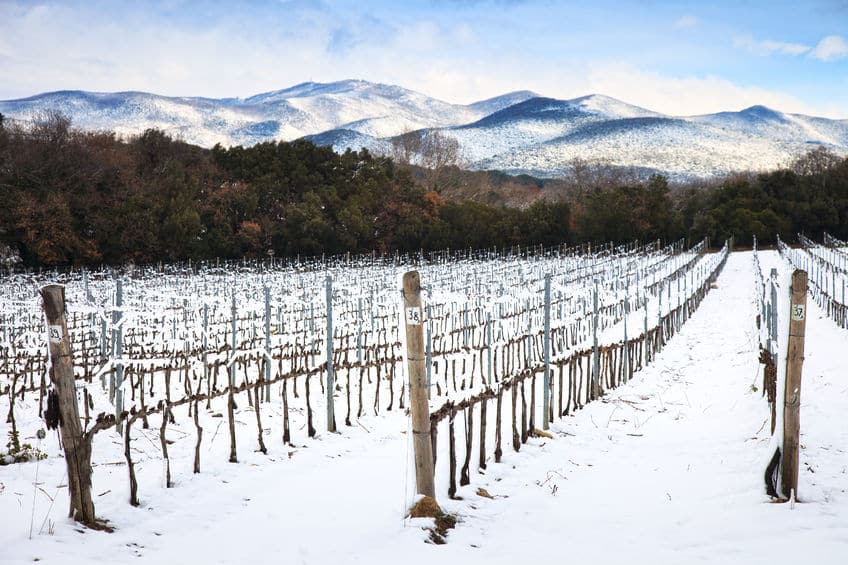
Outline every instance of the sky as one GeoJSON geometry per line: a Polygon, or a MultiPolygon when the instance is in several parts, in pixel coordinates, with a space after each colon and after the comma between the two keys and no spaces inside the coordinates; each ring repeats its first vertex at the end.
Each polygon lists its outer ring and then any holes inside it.
{"type": "Polygon", "coordinates": [[[0,0],[0,99],[14,99],[54,90],[126,91],[137,90],[172,96],[245,97],[309,81],[324,82],[354,78],[403,86],[452,103],[468,103],[516,90],[529,90],[563,100],[597,92],[674,116],[739,110],[759,103],[782,111],[848,119],[848,0],[623,1],[561,2],[550,0],[379,0],[375,1],[285,0],[156,0],[144,1],[95,0],[39,1],[0,0]]]}

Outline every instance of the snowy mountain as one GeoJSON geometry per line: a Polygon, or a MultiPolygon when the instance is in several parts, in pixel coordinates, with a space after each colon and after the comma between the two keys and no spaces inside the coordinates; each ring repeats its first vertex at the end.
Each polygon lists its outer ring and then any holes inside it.
{"type": "Polygon", "coordinates": [[[512,93],[467,106],[450,104],[401,87],[356,80],[347,80],[327,84],[308,82],[287,89],[259,94],[245,99],[214,99],[198,97],[169,97],[140,92],[98,93],[79,91],[63,91],[47,93],[19,100],[0,101],[0,112],[15,120],[29,121],[44,112],[57,110],[69,116],[77,127],[92,130],[112,130],[121,135],[139,134],[148,128],[157,128],[186,141],[204,146],[241,144],[248,145],[269,140],[290,140],[331,130],[344,129],[376,137],[388,137],[428,127],[443,127],[473,122],[492,112],[534,96],[531,92],[512,93]]]}
{"type": "Polygon", "coordinates": [[[662,172],[677,180],[708,177],[746,170],[769,170],[785,165],[818,144],[842,154],[848,153],[848,120],[835,120],[783,113],[760,106],[755,106],[741,111],[689,117],[671,117],[627,104],[605,96],[593,95],[570,100],[531,99],[495,113],[471,124],[440,129],[441,133],[457,139],[468,167],[479,169],[492,169],[543,176],[556,176],[568,173],[574,160],[606,163],[612,166],[629,167],[646,172],[662,172]]]}
{"type": "Polygon", "coordinates": [[[289,140],[304,137],[338,150],[367,148],[376,153],[390,153],[393,137],[416,130],[425,136],[436,131],[457,140],[465,167],[554,177],[568,172],[574,160],[594,161],[646,171],[660,171],[674,178],[708,177],[739,170],[764,170],[782,166],[810,148],[820,144],[839,153],[848,153],[848,120],[836,120],[784,113],[758,105],[738,112],[724,112],[701,116],[671,117],[598,94],[567,100],[545,98],[529,91],[519,91],[466,105],[451,104],[402,87],[355,80],[328,83],[306,83],[245,98],[168,97],[141,92],[95,93],[79,91],[51,92],[20,100],[0,101],[0,114],[25,122],[53,109],[68,115],[75,126],[91,130],[112,130],[127,137],[155,127],[195,145],[249,145],[268,140],[289,140]]]}

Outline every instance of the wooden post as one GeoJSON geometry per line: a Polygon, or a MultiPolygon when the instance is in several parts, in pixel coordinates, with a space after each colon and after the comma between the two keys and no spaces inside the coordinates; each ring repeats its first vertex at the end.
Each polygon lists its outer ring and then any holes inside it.
{"type": "Polygon", "coordinates": [[[491,312],[487,312],[486,325],[486,337],[488,361],[487,374],[487,385],[491,388],[493,373],[493,347],[492,324],[492,319],[491,312]]]}
{"type": "Polygon", "coordinates": [[[432,385],[432,335],[431,312],[431,308],[429,304],[425,308],[425,312],[426,316],[425,321],[427,325],[426,336],[425,367],[426,365],[426,383],[428,398],[429,399],[431,395],[432,385]]]}
{"type": "Polygon", "coordinates": [[[333,357],[334,357],[333,328],[333,302],[332,277],[327,276],[325,281],[326,285],[326,305],[327,325],[326,348],[326,357],[327,379],[326,385],[327,405],[327,428],[328,432],[336,432],[336,425],[334,413],[334,390],[335,392],[333,357]]]}
{"type": "Polygon", "coordinates": [[[598,291],[598,280],[595,278],[593,293],[593,337],[592,372],[591,374],[592,384],[591,388],[592,392],[592,399],[597,399],[600,395],[600,374],[599,353],[598,330],[599,318],[598,291]]]}
{"type": "Polygon", "coordinates": [[[792,276],[790,307],[790,321],[785,382],[784,413],[784,429],[781,482],[781,487],[785,497],[797,498],[799,453],[800,414],[800,399],[802,367],[804,351],[806,312],[807,272],[795,269],[792,276]]]}
{"type": "Polygon", "coordinates": [[[551,391],[550,387],[551,337],[551,276],[549,272],[545,275],[544,298],[545,303],[544,322],[544,363],[545,367],[544,371],[543,392],[544,396],[543,401],[543,430],[549,429],[550,412],[550,403],[551,391]]]}
{"type": "Polygon", "coordinates": [[[91,492],[91,478],[92,470],[90,460],[93,435],[98,431],[114,425],[114,417],[99,416],[95,425],[85,434],[81,430],[75,385],[72,356],[66,318],[64,286],[59,285],[48,285],[40,290],[48,326],[49,347],[52,369],[49,373],[58,398],[58,418],[67,469],[70,500],[69,517],[93,527],[98,527],[91,492]]]}
{"type": "Polygon", "coordinates": [[[628,336],[627,319],[630,312],[629,303],[629,275],[628,273],[625,288],[625,298],[623,306],[623,328],[624,332],[622,353],[623,351],[623,366],[624,382],[628,382],[629,378],[630,363],[629,354],[629,343],[628,336]]]}
{"type": "Polygon", "coordinates": [[[229,384],[230,388],[233,388],[235,384],[235,360],[237,344],[237,309],[236,294],[234,289],[231,299],[231,347],[228,366],[229,384]]]}
{"type": "Polygon", "coordinates": [[[435,498],[434,471],[432,449],[430,438],[430,421],[428,397],[426,384],[422,311],[420,292],[420,277],[418,271],[409,271],[403,275],[403,297],[407,347],[407,360],[410,396],[417,492],[421,494],[435,498]]]}
{"type": "MultiPolygon", "coordinates": [[[[271,365],[272,361],[271,352],[271,292],[269,286],[265,286],[264,290],[265,308],[265,357],[264,372],[265,384],[264,399],[266,403],[271,401],[271,365]]],[[[270,258],[273,260],[273,256],[270,258]]]]}
{"type": "Polygon", "coordinates": [[[124,410],[123,385],[124,374],[123,355],[123,288],[122,279],[118,278],[116,281],[116,323],[118,326],[116,330],[115,351],[112,356],[117,358],[115,378],[115,397],[116,419],[117,423],[116,428],[120,434],[122,430],[122,420],[121,415],[124,410]]]}
{"type": "Polygon", "coordinates": [[[209,309],[208,304],[204,302],[203,309],[203,333],[202,337],[203,357],[203,377],[208,384],[209,380],[208,353],[209,309]]]}
{"type": "Polygon", "coordinates": [[[358,297],[357,318],[357,361],[360,367],[362,366],[363,356],[363,330],[362,317],[363,301],[362,297],[358,297]]]}
{"type": "Polygon", "coordinates": [[[527,319],[527,331],[525,343],[526,355],[526,367],[529,371],[532,367],[533,359],[533,351],[532,310],[532,304],[529,298],[526,303],[527,319]]]}
{"type": "Polygon", "coordinates": [[[662,301],[663,281],[660,281],[660,285],[657,293],[658,301],[657,328],[659,334],[659,338],[657,341],[657,352],[662,350],[663,341],[662,318],[663,320],[662,309],[662,301]]]}

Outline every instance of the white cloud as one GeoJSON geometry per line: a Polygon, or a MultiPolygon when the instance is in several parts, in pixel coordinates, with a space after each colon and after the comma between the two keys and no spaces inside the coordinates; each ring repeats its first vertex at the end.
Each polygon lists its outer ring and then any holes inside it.
{"type": "Polygon", "coordinates": [[[684,15],[673,22],[673,27],[677,29],[691,29],[696,27],[700,23],[698,17],[691,15],[684,15]]]}
{"type": "Polygon", "coordinates": [[[810,46],[796,43],[792,43],[769,40],[757,40],[750,36],[743,36],[734,39],[734,46],[745,49],[755,54],[765,56],[773,54],[796,55],[801,55],[810,51],[810,46]]]}
{"type": "Polygon", "coordinates": [[[790,95],[755,87],[738,85],[728,80],[714,76],[674,77],[617,64],[613,64],[595,70],[589,74],[588,81],[592,91],[606,94],[630,103],[671,115],[690,115],[740,110],[755,105],[764,105],[781,111],[819,115],[823,113],[790,95]]]}
{"type": "Polygon", "coordinates": [[[552,67],[545,62],[530,64],[520,59],[504,59],[486,66],[474,65],[461,66],[448,61],[429,61],[408,69],[397,69],[392,76],[392,81],[446,101],[466,103],[514,90],[527,89],[549,97],[567,99],[594,93],[604,94],[651,110],[674,116],[694,115],[728,111],[736,111],[755,105],[764,105],[781,111],[837,118],[846,118],[845,105],[812,106],[790,95],[754,86],[740,85],[718,76],[698,76],[678,77],[650,71],[618,63],[577,63],[561,62],[552,67]]]}
{"type": "Polygon", "coordinates": [[[824,61],[829,61],[848,57],[848,42],[843,37],[836,35],[824,37],[811,52],[811,57],[824,61]]]}
{"type": "MultiPolygon", "coordinates": [[[[848,109],[842,100],[813,107],[780,92],[736,84],[718,76],[703,75],[683,77],[566,53],[530,57],[520,49],[488,44],[474,24],[415,20],[387,25],[362,19],[349,27],[357,40],[346,49],[329,51],[333,31],[348,22],[331,12],[310,12],[308,16],[287,15],[287,26],[269,20],[267,33],[259,34],[237,15],[209,26],[192,28],[133,15],[133,21],[91,21],[83,14],[58,6],[49,11],[5,10],[0,0],[0,51],[9,52],[0,62],[0,98],[23,97],[50,90],[77,89],[105,91],[141,90],[168,95],[196,95],[212,97],[244,96],[287,87],[306,80],[327,81],[355,78],[400,85],[452,103],[468,103],[511,91],[528,89],[550,97],[571,98],[597,92],[670,115],[702,114],[762,104],[786,111],[844,118],[848,109]]],[[[820,56],[838,57],[832,41],[823,44],[820,56]]]]}

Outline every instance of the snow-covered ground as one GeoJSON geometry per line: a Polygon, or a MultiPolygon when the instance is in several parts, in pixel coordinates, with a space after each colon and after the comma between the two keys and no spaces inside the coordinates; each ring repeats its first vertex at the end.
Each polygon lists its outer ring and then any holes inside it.
{"type": "MultiPolygon", "coordinates": [[[[440,504],[460,519],[444,546],[426,544],[428,519],[403,519],[414,486],[407,417],[399,411],[362,419],[339,435],[320,432],[317,440],[305,440],[304,430],[293,430],[294,446],[282,446],[279,410],[262,409],[268,455],[255,452],[254,412],[244,405],[239,412],[239,464],[227,464],[228,442],[225,419],[205,418],[200,475],[191,472],[195,435],[183,408],[168,431],[175,488],[164,489],[157,416],[148,431],[135,424],[133,450],[139,476],[140,508],[129,507],[123,445],[114,431],[100,433],[95,440],[94,494],[97,513],[116,529],[112,534],[85,530],[68,520],[64,467],[53,432],[43,445],[53,456],[42,462],[0,467],[0,563],[140,563],[460,563],[567,562],[616,563],[793,563],[842,564],[848,559],[848,427],[841,423],[848,404],[848,384],[842,378],[840,354],[848,345],[848,332],[839,329],[809,300],[801,413],[802,431],[798,505],[772,504],[764,493],[763,466],[768,449],[768,409],[761,388],[752,254],[732,254],[715,288],[652,365],[637,374],[633,381],[552,426],[554,439],[534,438],[517,454],[507,452],[501,465],[490,461],[487,473],[457,491],[462,500],[448,500],[446,484],[436,485],[440,504]],[[495,499],[477,496],[478,487],[484,487],[495,499]]],[[[790,269],[774,251],[759,254],[763,268],[790,269]]],[[[27,399],[16,409],[20,420],[26,412],[27,399]]]]}

